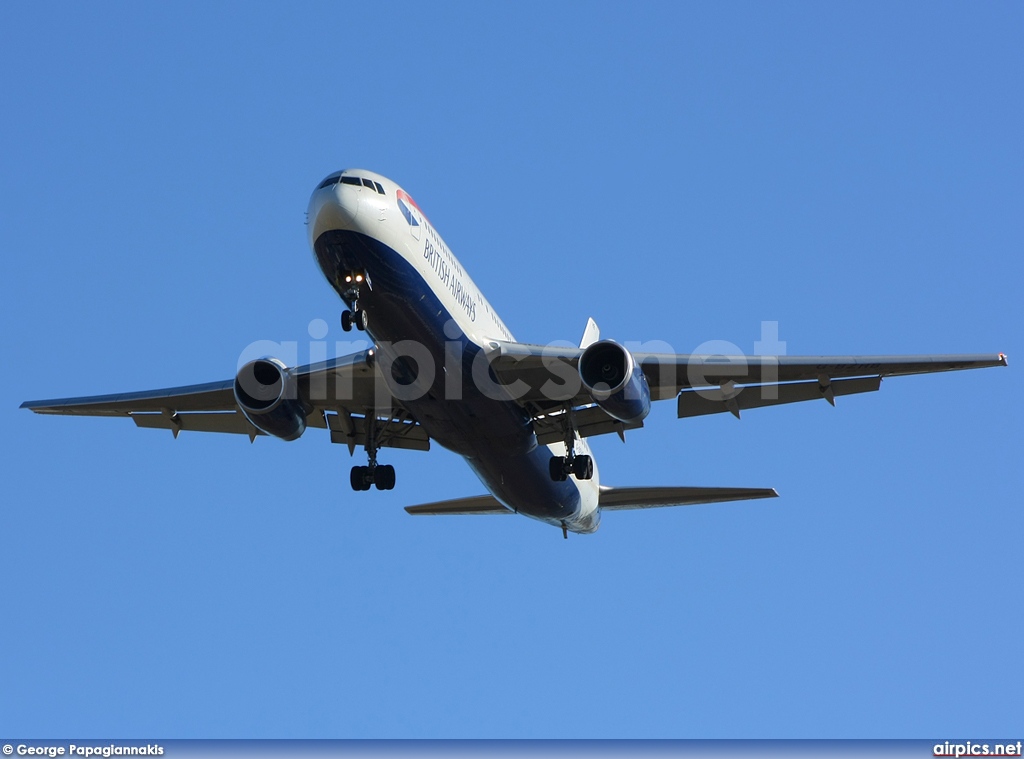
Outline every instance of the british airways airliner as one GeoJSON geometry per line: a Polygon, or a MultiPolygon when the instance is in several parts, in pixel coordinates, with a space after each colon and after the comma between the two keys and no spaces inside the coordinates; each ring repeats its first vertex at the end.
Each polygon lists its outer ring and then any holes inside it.
{"type": "Polygon", "coordinates": [[[144,392],[27,402],[21,406],[42,414],[129,416],[139,427],[230,433],[295,440],[311,427],[326,430],[332,442],[365,451],[367,464],[351,468],[351,487],[357,491],[395,487],[395,467],[378,462],[378,452],[389,447],[427,451],[432,441],[463,456],[489,492],[485,495],[406,507],[410,514],[522,514],[560,528],[563,534],[596,532],[603,511],[776,497],[774,489],[706,487],[609,487],[602,484],[587,438],[641,428],[653,401],[674,398],[680,418],[789,403],[878,390],[882,377],[1006,365],[1005,355],[815,357],[686,355],[632,352],[617,342],[601,339],[597,325],[589,319],[578,349],[518,343],[408,192],[385,177],[365,169],[330,173],[313,191],[307,213],[309,242],[320,269],[346,306],[341,315],[342,328],[366,331],[373,348],[314,365],[291,367],[272,357],[246,363],[231,380],[144,392]]]}

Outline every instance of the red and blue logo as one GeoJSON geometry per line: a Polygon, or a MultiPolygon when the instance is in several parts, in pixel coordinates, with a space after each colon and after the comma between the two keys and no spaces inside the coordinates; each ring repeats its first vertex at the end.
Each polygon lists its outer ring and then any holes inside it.
{"type": "Polygon", "coordinates": [[[400,188],[396,193],[397,200],[399,208],[409,225],[414,227],[420,226],[420,222],[412,212],[410,207],[415,208],[418,213],[426,219],[425,215],[412,198],[400,188]]]}

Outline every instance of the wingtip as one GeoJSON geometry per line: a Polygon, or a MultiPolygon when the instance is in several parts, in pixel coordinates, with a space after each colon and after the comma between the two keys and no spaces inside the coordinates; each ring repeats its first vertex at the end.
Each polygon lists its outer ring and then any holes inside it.
{"type": "Polygon", "coordinates": [[[999,361],[1002,366],[1008,366],[1008,356],[1004,353],[999,353],[998,356],[999,361]]]}

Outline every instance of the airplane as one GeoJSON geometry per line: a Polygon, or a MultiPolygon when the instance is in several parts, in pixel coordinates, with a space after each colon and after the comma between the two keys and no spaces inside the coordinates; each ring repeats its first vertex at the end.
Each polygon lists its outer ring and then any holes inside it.
{"type": "Polygon", "coordinates": [[[369,349],[310,365],[291,367],[271,356],[247,362],[231,380],[142,392],[25,402],[21,406],[39,414],[127,416],[142,428],[229,433],[295,440],[311,427],[327,430],[331,442],[365,450],[368,464],[352,466],[349,483],[354,491],[393,489],[397,480],[394,467],[377,461],[383,447],[427,451],[432,441],[462,456],[486,488],[488,494],[405,507],[413,515],[521,514],[570,532],[589,535],[598,529],[602,511],[722,502],[777,497],[773,488],[685,487],[611,487],[603,484],[587,438],[641,428],[653,401],[675,399],[679,418],[744,410],[816,399],[835,404],[835,397],[878,390],[883,377],[1007,365],[1006,355],[882,356],[727,356],[637,352],[602,337],[590,318],[578,347],[518,343],[408,192],[379,173],[356,169],[332,172],[313,191],[307,211],[308,240],[320,270],[346,306],[340,317],[344,331],[363,330],[373,342],[369,349]]]}

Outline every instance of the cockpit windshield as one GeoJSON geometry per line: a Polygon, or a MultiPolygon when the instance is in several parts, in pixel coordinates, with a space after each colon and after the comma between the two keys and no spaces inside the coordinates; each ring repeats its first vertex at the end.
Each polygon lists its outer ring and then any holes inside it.
{"type": "Polygon", "coordinates": [[[341,178],[341,174],[336,174],[326,178],[317,186],[317,190],[336,184],[341,178]]]}
{"type": "Polygon", "coordinates": [[[317,186],[317,190],[338,184],[339,183],[355,186],[362,186],[381,195],[386,195],[385,191],[380,183],[369,179],[352,176],[344,176],[340,174],[334,174],[326,178],[317,186]]]}

